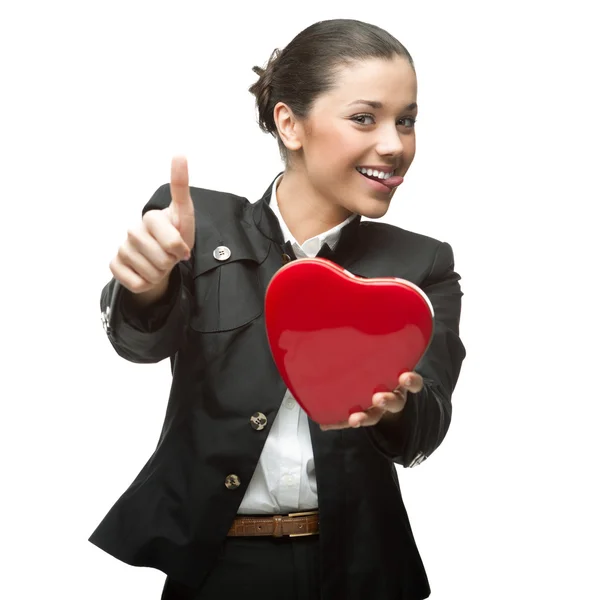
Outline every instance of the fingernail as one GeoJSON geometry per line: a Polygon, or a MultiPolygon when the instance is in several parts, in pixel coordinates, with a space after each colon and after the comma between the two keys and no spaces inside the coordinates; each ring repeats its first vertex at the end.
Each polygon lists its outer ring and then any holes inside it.
{"type": "Polygon", "coordinates": [[[410,377],[407,377],[405,381],[405,386],[408,387],[410,386],[412,382],[410,377]]]}
{"type": "Polygon", "coordinates": [[[380,398],[378,401],[378,406],[381,407],[385,407],[387,403],[387,402],[384,398],[380,398]]]}

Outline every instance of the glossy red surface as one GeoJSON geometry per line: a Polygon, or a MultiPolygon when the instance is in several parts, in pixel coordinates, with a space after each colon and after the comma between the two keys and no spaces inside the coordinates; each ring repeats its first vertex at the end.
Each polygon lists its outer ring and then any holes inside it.
{"type": "Polygon", "coordinates": [[[268,339],[277,368],[291,393],[312,419],[321,424],[330,424],[347,419],[352,412],[365,410],[371,406],[373,393],[380,391],[390,391],[395,388],[402,373],[413,370],[428,347],[433,331],[433,310],[425,294],[410,282],[393,278],[367,279],[355,277],[331,261],[318,258],[296,260],[280,269],[269,284],[265,301],[265,315],[268,339]]]}

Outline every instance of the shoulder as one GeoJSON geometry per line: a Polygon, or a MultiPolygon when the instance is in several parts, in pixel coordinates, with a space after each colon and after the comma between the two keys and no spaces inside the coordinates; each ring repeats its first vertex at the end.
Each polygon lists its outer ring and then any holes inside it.
{"type": "Polygon", "coordinates": [[[390,224],[374,221],[362,221],[359,230],[360,240],[364,247],[377,254],[389,257],[391,261],[409,258],[413,264],[417,263],[423,266],[428,265],[431,270],[437,265],[442,264],[446,269],[454,267],[454,255],[452,247],[449,243],[424,234],[404,229],[390,224]]]}
{"type": "Polygon", "coordinates": [[[359,230],[362,241],[371,245],[391,246],[401,248],[408,246],[414,249],[427,252],[435,252],[440,245],[445,243],[437,239],[420,233],[407,230],[390,224],[373,221],[362,221],[359,230]]]}
{"type": "MultiPolygon", "coordinates": [[[[199,214],[217,220],[239,217],[250,205],[248,199],[231,193],[190,186],[190,192],[195,210],[199,214]]],[[[171,203],[170,183],[165,183],[156,190],[153,195],[144,208],[143,212],[154,209],[164,209],[171,203]]]]}

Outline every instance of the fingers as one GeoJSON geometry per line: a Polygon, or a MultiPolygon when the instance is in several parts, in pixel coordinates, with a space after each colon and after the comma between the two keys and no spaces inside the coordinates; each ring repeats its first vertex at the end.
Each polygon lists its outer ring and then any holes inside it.
{"type": "Polygon", "coordinates": [[[152,237],[146,234],[147,239],[140,239],[140,234],[136,233],[134,238],[131,234],[118,250],[117,254],[110,264],[112,275],[128,289],[134,293],[139,293],[147,291],[160,283],[171,271],[177,260],[165,252],[152,237]]]}
{"type": "Polygon", "coordinates": [[[406,405],[408,392],[417,393],[421,391],[423,387],[423,380],[422,376],[415,372],[405,372],[399,378],[399,386],[391,392],[386,392],[378,393],[373,396],[373,405],[378,407],[383,408],[389,412],[396,413],[401,412],[406,405]]]}
{"type": "Polygon", "coordinates": [[[394,413],[401,412],[405,407],[407,400],[407,392],[417,393],[423,389],[423,381],[422,376],[415,372],[406,372],[401,375],[399,379],[399,386],[391,392],[384,392],[378,393],[373,396],[373,406],[384,409],[389,412],[394,413]]]}
{"type": "Polygon", "coordinates": [[[386,413],[392,413],[396,414],[402,412],[406,406],[408,392],[417,393],[422,390],[424,385],[422,376],[415,372],[406,372],[401,375],[399,379],[399,386],[393,392],[379,392],[373,395],[372,406],[366,411],[353,413],[347,421],[343,421],[333,424],[325,425],[321,425],[322,431],[344,429],[352,427],[358,427],[371,426],[377,424],[386,413]]]}
{"type": "Polygon", "coordinates": [[[359,427],[370,426],[377,424],[386,413],[399,413],[405,408],[408,392],[417,393],[423,389],[424,382],[422,376],[415,372],[405,372],[399,378],[399,387],[391,392],[381,392],[374,394],[372,401],[373,405],[365,412],[357,412],[352,414],[347,421],[342,421],[334,424],[324,425],[320,426],[323,431],[336,430],[359,427]]]}
{"type": "Polygon", "coordinates": [[[151,284],[157,284],[166,276],[174,262],[172,257],[170,257],[163,251],[155,240],[146,243],[153,246],[150,251],[146,246],[143,252],[133,243],[131,239],[127,239],[119,249],[118,256],[120,263],[129,268],[142,279],[151,284]]]}
{"type": "Polygon", "coordinates": [[[341,421],[337,423],[325,425],[321,425],[320,427],[323,431],[362,427],[374,425],[378,422],[386,411],[384,409],[376,407],[372,407],[364,412],[356,412],[350,415],[349,419],[346,421],[341,421]]]}
{"type": "Polygon", "coordinates": [[[368,411],[353,413],[348,420],[348,425],[351,427],[357,427],[372,426],[379,422],[386,410],[378,407],[371,407],[368,411]]]}
{"type": "Polygon", "coordinates": [[[416,393],[420,392],[423,388],[424,383],[421,375],[414,371],[412,372],[406,372],[402,374],[399,378],[399,388],[412,393],[416,393]]]}
{"type": "Polygon", "coordinates": [[[396,413],[400,412],[404,409],[407,399],[406,392],[403,390],[396,390],[393,392],[376,393],[373,398],[373,404],[374,406],[385,410],[389,412],[396,413]]]}
{"type": "Polygon", "coordinates": [[[160,269],[170,267],[166,262],[169,257],[173,257],[176,261],[189,259],[190,253],[190,249],[184,239],[180,232],[171,222],[162,211],[153,210],[148,212],[144,215],[143,223],[148,234],[147,238],[142,232],[138,240],[133,240],[134,244],[160,269]],[[154,239],[162,252],[160,255],[156,253],[155,245],[150,242],[154,239]]]}
{"type": "Polygon", "coordinates": [[[134,293],[141,293],[146,291],[153,286],[130,267],[119,260],[118,255],[111,260],[109,267],[111,272],[115,279],[121,283],[125,288],[134,293]]]}
{"type": "Polygon", "coordinates": [[[117,254],[110,264],[110,269],[114,277],[118,280],[128,289],[134,293],[144,292],[161,283],[179,261],[188,259],[190,254],[188,249],[179,232],[173,225],[164,211],[160,210],[152,210],[145,214],[140,225],[128,231],[127,238],[118,250],[117,254]]]}

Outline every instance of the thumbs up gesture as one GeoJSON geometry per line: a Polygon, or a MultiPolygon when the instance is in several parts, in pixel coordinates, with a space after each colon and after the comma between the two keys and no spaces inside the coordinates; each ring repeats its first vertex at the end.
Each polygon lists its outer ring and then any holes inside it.
{"type": "Polygon", "coordinates": [[[169,275],[178,262],[189,259],[195,238],[195,225],[194,208],[189,189],[189,180],[187,162],[184,157],[176,157],[172,159],[170,187],[172,200],[169,206],[161,210],[151,210],[145,213],[140,224],[128,230],[126,239],[109,265],[113,275],[122,285],[133,293],[140,295],[140,302],[145,305],[157,299],[167,290],[169,275]]]}

